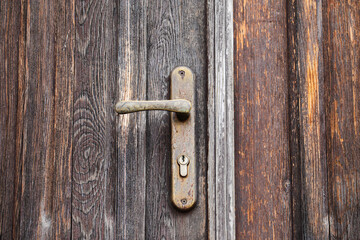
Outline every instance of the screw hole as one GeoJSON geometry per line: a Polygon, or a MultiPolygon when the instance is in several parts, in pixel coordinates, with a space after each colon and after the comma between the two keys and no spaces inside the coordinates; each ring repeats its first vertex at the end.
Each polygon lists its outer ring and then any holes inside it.
{"type": "Polygon", "coordinates": [[[181,202],[184,206],[187,202],[187,201],[185,198],[181,200],[181,202]]]}
{"type": "Polygon", "coordinates": [[[185,77],[185,71],[184,70],[180,70],[179,73],[183,79],[184,75],[185,77]]]}

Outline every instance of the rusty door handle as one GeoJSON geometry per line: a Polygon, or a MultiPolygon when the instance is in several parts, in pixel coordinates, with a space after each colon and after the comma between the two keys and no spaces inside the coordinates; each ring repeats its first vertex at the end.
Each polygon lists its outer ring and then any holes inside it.
{"type": "Polygon", "coordinates": [[[141,111],[150,110],[164,110],[174,112],[170,114],[171,120],[171,150],[172,154],[171,159],[171,201],[176,208],[183,211],[191,209],[195,204],[197,200],[197,173],[196,168],[197,162],[195,156],[195,124],[196,110],[194,105],[195,95],[195,79],[194,75],[190,69],[183,66],[181,66],[174,69],[171,74],[171,95],[170,100],[146,101],[119,101],[115,106],[115,111],[120,114],[124,114],[141,111]]]}
{"type": "Polygon", "coordinates": [[[136,112],[140,111],[153,110],[162,110],[174,112],[178,113],[189,114],[191,109],[191,104],[188,100],[182,99],[178,99],[176,100],[166,100],[144,101],[119,101],[115,106],[115,111],[120,114],[124,114],[136,112]]]}

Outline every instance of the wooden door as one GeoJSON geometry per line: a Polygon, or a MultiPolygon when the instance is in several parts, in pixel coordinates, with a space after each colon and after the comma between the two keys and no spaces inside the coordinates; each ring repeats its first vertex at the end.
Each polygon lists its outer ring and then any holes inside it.
{"type": "Polygon", "coordinates": [[[206,181],[207,129],[207,40],[206,1],[144,1],[140,0],[58,1],[0,1],[1,45],[1,148],[1,202],[0,239],[205,239],[207,235],[207,185],[206,181]],[[118,116],[113,108],[117,100],[153,100],[170,99],[170,70],[180,65],[189,66],[196,76],[196,156],[198,160],[198,196],[197,205],[192,211],[183,213],[172,207],[169,199],[170,183],[170,120],[168,111],[144,112],[118,116]]]}
{"type": "Polygon", "coordinates": [[[360,4],[356,1],[310,0],[209,0],[205,1],[191,0],[102,0],[86,1],[6,0],[0,3],[0,239],[360,239],[360,176],[359,100],[360,96],[359,63],[360,4]],[[134,113],[129,115],[117,115],[112,107],[119,100],[160,100],[170,98],[170,71],[180,65],[188,66],[195,73],[196,91],[196,157],[198,161],[198,203],[192,211],[180,212],[170,204],[170,162],[171,154],[169,113],[160,111],[134,113]]]}

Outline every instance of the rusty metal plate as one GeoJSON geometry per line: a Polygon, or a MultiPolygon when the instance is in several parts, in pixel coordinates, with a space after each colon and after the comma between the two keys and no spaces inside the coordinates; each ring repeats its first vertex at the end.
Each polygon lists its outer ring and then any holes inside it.
{"type": "Polygon", "coordinates": [[[171,113],[171,117],[172,135],[171,139],[172,147],[171,170],[172,174],[171,181],[171,200],[174,206],[180,210],[186,211],[194,207],[197,200],[197,177],[195,151],[195,111],[196,111],[194,102],[195,98],[194,86],[195,76],[189,68],[181,66],[174,69],[171,74],[171,100],[184,99],[189,101],[192,106],[190,111],[190,115],[185,116],[177,113],[171,113]]]}

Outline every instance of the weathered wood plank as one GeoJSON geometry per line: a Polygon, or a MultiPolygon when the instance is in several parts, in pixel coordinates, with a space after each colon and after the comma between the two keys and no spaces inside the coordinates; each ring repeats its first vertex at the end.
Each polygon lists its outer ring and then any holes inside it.
{"type": "Polygon", "coordinates": [[[292,234],[291,227],[291,197],[289,145],[287,59],[286,1],[270,1],[266,0],[258,1],[253,0],[247,1],[234,1],[234,35],[235,39],[234,49],[235,75],[235,176],[236,184],[236,219],[237,223],[236,230],[237,238],[244,239],[290,239],[292,234]]]}
{"type": "Polygon", "coordinates": [[[147,16],[147,60],[147,99],[169,99],[169,75],[173,68],[180,65],[189,66],[195,74],[196,94],[196,143],[197,149],[196,153],[198,170],[198,204],[191,212],[182,213],[172,208],[169,197],[170,185],[170,160],[171,156],[170,135],[170,122],[169,113],[159,111],[149,112],[147,122],[146,193],[146,239],[203,239],[207,237],[206,200],[206,129],[206,109],[202,106],[206,106],[206,46],[205,42],[206,34],[206,15],[204,2],[196,1],[167,1],[160,0],[148,2],[147,16]]]}
{"type": "Polygon", "coordinates": [[[72,110],[71,91],[72,78],[71,71],[71,62],[73,58],[71,43],[72,36],[65,38],[71,28],[72,20],[71,5],[63,6],[56,4],[32,1],[33,2],[3,2],[12,4],[8,6],[8,20],[3,22],[9,27],[6,31],[13,38],[5,40],[10,44],[5,47],[10,56],[6,54],[7,62],[11,69],[5,71],[7,80],[11,80],[12,87],[7,83],[2,89],[6,90],[9,105],[6,109],[15,109],[15,115],[11,113],[4,115],[15,119],[7,119],[8,125],[7,143],[14,141],[14,153],[9,152],[11,148],[7,148],[4,160],[10,160],[11,164],[6,167],[6,187],[12,184],[13,192],[7,190],[6,198],[16,198],[5,205],[11,215],[4,214],[2,226],[4,238],[60,238],[69,237],[70,221],[70,177],[71,141],[72,110]],[[12,19],[16,16],[18,24],[12,19]],[[11,129],[13,124],[17,129],[11,129]],[[67,199],[64,195],[67,190],[67,199]]]}
{"type": "Polygon", "coordinates": [[[232,1],[215,1],[207,1],[207,18],[208,61],[208,167],[208,172],[207,176],[208,188],[208,239],[235,239],[235,192],[234,169],[234,127],[233,116],[234,112],[233,77],[233,14],[232,1]]]}
{"type": "MultiPolygon", "coordinates": [[[[145,239],[145,206],[146,162],[146,112],[141,112],[132,114],[120,115],[117,120],[117,164],[118,174],[117,205],[117,239],[145,239]]],[[[147,50],[146,45],[147,41],[146,36],[146,1],[141,1],[137,0],[131,1],[120,1],[118,16],[119,14],[119,51],[118,55],[119,63],[118,90],[119,88],[117,100],[146,100],[146,70],[147,64],[146,60],[147,50]]]]}
{"type": "MultiPolygon", "coordinates": [[[[18,42],[14,37],[15,45],[9,48],[19,64],[19,68],[14,67],[13,71],[18,72],[19,83],[14,79],[14,84],[18,84],[18,102],[12,105],[17,108],[17,119],[12,122],[17,125],[16,136],[12,137],[16,140],[16,156],[14,156],[15,186],[14,218],[8,218],[13,224],[13,238],[53,238],[55,233],[55,226],[62,228],[62,220],[55,219],[54,202],[60,207],[67,203],[57,200],[63,192],[58,190],[54,196],[54,181],[58,178],[65,178],[63,174],[56,174],[55,157],[64,150],[68,152],[71,147],[63,142],[54,140],[54,126],[63,122],[70,124],[66,115],[60,115],[56,117],[55,109],[62,113],[61,107],[73,103],[59,97],[63,92],[63,87],[72,82],[72,78],[64,77],[64,73],[58,72],[56,64],[61,64],[63,46],[60,37],[66,34],[57,28],[64,25],[58,22],[56,13],[62,9],[60,5],[53,5],[51,1],[47,3],[38,1],[26,2],[17,2],[17,6],[12,7],[22,13],[17,16],[20,24],[12,27],[12,31],[17,31],[21,34],[18,42]]],[[[73,15],[69,14],[69,24],[73,15]]],[[[65,157],[69,160],[69,152],[65,157]]],[[[63,187],[62,182],[57,185],[63,187]]],[[[73,135],[64,133],[69,137],[73,135]]],[[[10,166],[7,172],[11,172],[10,166]]],[[[67,58],[72,59],[72,55],[67,58]]]]}
{"type": "Polygon", "coordinates": [[[17,187],[15,212],[14,227],[14,237],[22,239],[49,238],[53,237],[52,218],[52,201],[54,182],[54,131],[53,131],[55,115],[54,97],[55,83],[54,79],[55,73],[54,65],[55,61],[54,49],[55,45],[54,37],[54,5],[40,1],[30,1],[26,3],[22,1],[22,23],[25,31],[21,33],[23,43],[20,43],[19,62],[19,89],[17,135],[17,155],[16,177],[17,187]]]}
{"type": "Polygon", "coordinates": [[[74,59],[75,43],[75,1],[54,1],[54,37],[53,35],[55,60],[54,65],[55,69],[54,84],[54,114],[55,114],[53,126],[53,148],[54,176],[52,176],[54,183],[51,194],[49,197],[52,201],[52,214],[51,227],[53,230],[52,239],[71,239],[71,212],[72,170],[73,130],[73,88],[75,76],[75,63],[74,59]]]}
{"type": "Polygon", "coordinates": [[[116,100],[116,73],[117,53],[116,18],[114,1],[75,1],[76,46],[75,59],[75,77],[73,98],[74,104],[74,134],[72,196],[72,238],[77,239],[82,238],[86,239],[95,238],[115,238],[116,230],[115,193],[116,185],[116,138],[115,117],[113,106],[116,100]]]}
{"type": "Polygon", "coordinates": [[[360,39],[360,2],[355,0],[349,1],[335,1],[329,0],[324,2],[323,12],[324,18],[324,44],[326,104],[326,128],[327,147],[326,145],[328,164],[330,229],[331,239],[360,239],[360,119],[360,39]]]}
{"type": "Polygon", "coordinates": [[[300,100],[299,93],[298,64],[298,46],[297,21],[298,17],[297,10],[297,0],[289,0],[287,6],[287,22],[288,44],[288,70],[289,92],[289,101],[288,105],[289,109],[289,141],[291,168],[291,188],[292,210],[292,239],[303,239],[303,224],[302,204],[301,172],[300,143],[300,125],[299,121],[300,117],[299,104],[300,100]]]}
{"type": "Polygon", "coordinates": [[[24,116],[24,100],[25,96],[24,91],[25,76],[26,72],[25,63],[26,32],[27,6],[25,3],[25,0],[22,0],[20,7],[20,28],[18,56],[18,90],[17,111],[16,115],[17,119],[16,124],[16,138],[15,171],[15,176],[14,180],[15,184],[14,203],[13,227],[12,231],[14,239],[20,239],[20,212],[21,206],[22,184],[22,157],[23,136],[24,116]]]}
{"type": "Polygon", "coordinates": [[[322,22],[322,1],[316,1],[296,0],[289,12],[288,16],[293,16],[293,23],[289,18],[289,53],[290,91],[289,95],[290,99],[291,123],[291,143],[292,177],[293,181],[292,185],[293,213],[293,227],[294,237],[308,239],[327,239],[329,235],[328,202],[327,193],[327,174],[326,151],[325,124],[324,93],[323,54],[322,41],[323,37],[322,22]]]}
{"type": "Polygon", "coordinates": [[[0,5],[0,79],[0,165],[0,239],[13,239],[13,230],[12,232],[14,211],[15,173],[16,139],[17,108],[18,90],[18,68],[20,23],[21,18],[20,16],[21,10],[20,1],[1,1],[0,5]]]}

